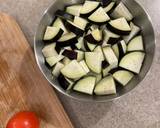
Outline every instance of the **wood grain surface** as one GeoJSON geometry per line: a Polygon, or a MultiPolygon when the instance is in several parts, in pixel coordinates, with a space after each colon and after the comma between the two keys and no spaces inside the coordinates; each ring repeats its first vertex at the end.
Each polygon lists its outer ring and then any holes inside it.
{"type": "Polygon", "coordinates": [[[25,37],[20,28],[14,19],[4,13],[0,13],[0,128],[4,128],[9,118],[15,113],[19,111],[27,110],[36,112],[36,114],[40,117],[41,123],[41,128],[73,128],[72,124],[70,120],[64,110],[53,89],[44,78],[37,67],[33,52],[25,37]]]}

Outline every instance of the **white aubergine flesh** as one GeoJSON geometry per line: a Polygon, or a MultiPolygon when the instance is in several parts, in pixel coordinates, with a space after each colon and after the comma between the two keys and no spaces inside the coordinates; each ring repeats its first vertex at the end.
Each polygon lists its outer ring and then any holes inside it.
{"type": "Polygon", "coordinates": [[[113,65],[111,66],[116,68],[118,65],[118,60],[113,50],[110,46],[107,46],[103,48],[103,52],[106,60],[107,60],[110,65],[113,65]]]}
{"type": "Polygon", "coordinates": [[[118,18],[122,17],[126,18],[127,21],[131,21],[133,18],[133,16],[126,6],[125,6],[121,1],[111,14],[112,17],[114,18],[118,18]]]}
{"type": "Polygon", "coordinates": [[[95,86],[96,78],[92,76],[89,76],[85,77],[81,79],[74,85],[73,90],[84,93],[91,95],[93,94],[94,86],[95,86]]]}
{"type": "Polygon", "coordinates": [[[100,53],[92,52],[85,52],[85,57],[86,63],[90,69],[92,71],[99,74],[99,72],[100,74],[102,69],[101,64],[102,64],[101,55],[100,53]]]}
{"type": "Polygon", "coordinates": [[[132,22],[130,24],[131,30],[130,34],[126,36],[123,36],[124,41],[128,44],[129,41],[140,32],[140,27],[139,27],[132,22]]]}
{"type": "Polygon", "coordinates": [[[100,3],[96,1],[92,1],[86,0],[82,7],[80,12],[82,16],[87,16],[91,14],[96,8],[97,10],[97,8],[100,4],[100,3]]]}
{"type": "Polygon", "coordinates": [[[129,35],[129,34],[131,31],[131,29],[127,21],[124,17],[116,19],[115,19],[108,22],[107,24],[107,28],[112,32],[119,35],[129,35]]]}
{"type": "Polygon", "coordinates": [[[88,18],[90,21],[95,23],[96,24],[103,24],[110,20],[110,18],[102,7],[99,7],[95,12],[91,14],[88,18]]]}
{"type": "Polygon", "coordinates": [[[68,78],[73,79],[79,78],[85,75],[86,75],[86,73],[84,69],[82,67],[77,61],[78,60],[72,60],[69,64],[65,65],[64,68],[61,69],[61,73],[68,78]]]}
{"type": "Polygon", "coordinates": [[[55,27],[61,28],[63,30],[63,34],[69,33],[68,32],[68,31],[65,26],[62,20],[58,17],[57,18],[54,22],[52,26],[55,27]]]}
{"type": "Polygon", "coordinates": [[[145,57],[145,53],[143,52],[132,52],[127,54],[121,59],[121,60],[119,64],[119,66],[123,68],[128,70],[137,74],[139,74],[143,63],[145,57]]]}
{"type": "Polygon", "coordinates": [[[80,10],[81,12],[82,5],[73,5],[66,7],[66,12],[70,14],[75,16],[79,16],[80,14],[80,10]]]}
{"type": "Polygon", "coordinates": [[[116,71],[113,75],[114,79],[120,83],[121,85],[126,86],[127,85],[130,80],[131,82],[132,77],[133,79],[134,74],[128,71],[124,70],[120,70],[116,71]]]}
{"type": "Polygon", "coordinates": [[[116,94],[116,88],[114,80],[112,76],[108,76],[104,78],[96,85],[94,92],[96,95],[103,95],[116,94]]]}
{"type": "Polygon", "coordinates": [[[59,62],[58,62],[53,69],[52,73],[54,75],[52,76],[58,77],[60,74],[61,69],[64,67],[64,64],[63,64],[59,62]]]}
{"type": "Polygon", "coordinates": [[[143,40],[142,36],[140,35],[141,36],[137,36],[131,40],[128,44],[127,50],[128,52],[135,51],[144,51],[143,40]]]}

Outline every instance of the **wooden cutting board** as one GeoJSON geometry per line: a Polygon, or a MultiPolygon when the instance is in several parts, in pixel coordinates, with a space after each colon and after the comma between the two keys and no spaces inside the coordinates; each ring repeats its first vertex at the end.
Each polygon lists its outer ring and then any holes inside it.
{"type": "Polygon", "coordinates": [[[19,26],[14,19],[4,13],[0,13],[0,128],[4,128],[9,118],[14,114],[19,111],[27,110],[36,112],[40,118],[41,122],[41,128],[74,128],[70,120],[64,110],[62,106],[53,89],[45,79],[40,72],[36,64],[33,51],[32,50],[24,35],[19,26]]]}

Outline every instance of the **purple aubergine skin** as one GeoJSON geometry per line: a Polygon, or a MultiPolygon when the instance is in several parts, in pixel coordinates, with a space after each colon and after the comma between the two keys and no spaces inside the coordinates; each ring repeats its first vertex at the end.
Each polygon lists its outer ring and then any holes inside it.
{"type": "Polygon", "coordinates": [[[83,35],[85,31],[81,29],[76,27],[76,26],[73,25],[68,22],[65,23],[66,28],[78,36],[83,36],[83,35]]]}
{"type": "Polygon", "coordinates": [[[89,46],[88,48],[87,42],[88,41],[84,40],[84,46],[87,51],[90,51],[89,46]]]}
{"type": "Polygon", "coordinates": [[[109,20],[104,22],[96,22],[89,19],[88,20],[89,22],[93,24],[100,25],[98,26],[103,25],[104,25],[108,23],[109,20]]]}
{"type": "Polygon", "coordinates": [[[88,17],[99,8],[101,4],[99,4],[95,9],[85,14],[80,14],[80,17],[87,18],[88,17]]]}
{"type": "Polygon", "coordinates": [[[63,19],[64,20],[68,20],[73,21],[74,20],[74,16],[61,10],[57,10],[55,13],[55,16],[57,16],[63,19]]]}
{"type": "Polygon", "coordinates": [[[120,67],[118,67],[116,68],[112,69],[108,72],[112,74],[113,74],[118,71],[121,70],[126,70],[120,67]]]}
{"type": "Polygon", "coordinates": [[[102,69],[104,69],[108,67],[109,65],[109,63],[105,60],[103,61],[102,62],[102,69]]]}
{"type": "Polygon", "coordinates": [[[76,44],[72,45],[71,44],[71,49],[74,50],[78,50],[78,48],[74,45],[76,44]]]}
{"type": "Polygon", "coordinates": [[[111,37],[110,37],[107,43],[108,44],[114,45],[115,44],[121,40],[122,40],[122,37],[115,38],[111,37]]]}
{"type": "Polygon", "coordinates": [[[62,54],[63,55],[67,57],[71,60],[77,59],[78,53],[72,50],[68,50],[66,48],[62,54]]]}
{"type": "Polygon", "coordinates": [[[64,47],[76,44],[77,43],[78,43],[77,37],[75,37],[73,38],[68,40],[61,42],[63,41],[57,41],[57,45],[60,47],[64,47]]]}
{"type": "Polygon", "coordinates": [[[117,29],[110,25],[110,23],[107,23],[106,27],[112,32],[119,35],[124,36],[125,35],[129,35],[131,31],[124,31],[117,29]]]}
{"type": "MultiPolygon", "coordinates": [[[[115,5],[106,13],[109,15],[113,12],[117,5],[117,3],[113,4],[115,5]]],[[[111,18],[111,17],[110,16],[110,18],[111,18]]]]}
{"type": "Polygon", "coordinates": [[[93,34],[88,34],[90,35],[86,35],[84,38],[85,40],[92,44],[102,45],[100,44],[102,44],[102,40],[100,41],[95,40],[93,36],[91,35],[93,34]]]}
{"type": "Polygon", "coordinates": [[[99,0],[101,1],[101,5],[104,7],[108,6],[112,1],[113,0],[99,0]]]}
{"type": "Polygon", "coordinates": [[[65,90],[69,87],[70,84],[66,79],[63,74],[60,74],[57,79],[61,87],[65,90]]]}
{"type": "Polygon", "coordinates": [[[57,42],[56,45],[55,49],[58,54],[60,53],[61,49],[61,47],[57,45],[57,42]]]}
{"type": "Polygon", "coordinates": [[[119,61],[122,59],[125,54],[123,50],[123,48],[121,42],[118,42],[117,45],[118,45],[119,53],[119,61]]]}
{"type": "Polygon", "coordinates": [[[87,51],[91,52],[90,48],[88,46],[89,41],[88,43],[85,39],[84,41],[84,46],[87,51]]]}
{"type": "Polygon", "coordinates": [[[56,42],[59,38],[60,40],[60,38],[62,35],[64,31],[61,29],[60,29],[56,36],[50,40],[43,40],[44,43],[51,43],[56,42]]]}

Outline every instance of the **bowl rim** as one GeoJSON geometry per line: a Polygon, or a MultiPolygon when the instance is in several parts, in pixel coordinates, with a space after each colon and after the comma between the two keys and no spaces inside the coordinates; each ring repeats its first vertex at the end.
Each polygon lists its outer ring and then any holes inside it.
{"type": "Polygon", "coordinates": [[[155,35],[155,29],[154,29],[152,20],[148,13],[148,11],[142,6],[141,5],[138,1],[134,0],[133,1],[140,6],[145,13],[152,27],[153,33],[154,49],[152,61],[149,67],[147,72],[144,77],[140,80],[138,84],[131,89],[131,90],[126,92],[121,95],[108,99],[96,100],[91,100],[87,98],[78,98],[73,96],[69,94],[64,91],[63,91],[56,86],[54,86],[54,83],[52,83],[43,71],[41,66],[40,65],[36,51],[36,38],[39,26],[40,26],[40,24],[44,17],[47,13],[52,7],[55,3],[57,1],[52,2],[45,10],[40,17],[41,17],[36,30],[34,36],[34,45],[32,46],[34,46],[33,50],[34,48],[34,53],[37,65],[38,65],[40,71],[48,82],[49,82],[50,85],[48,86],[52,86],[54,90],[59,93],[60,91],[60,94],[64,94],[63,95],[75,100],[79,101],[88,102],[92,102],[101,103],[114,101],[119,99],[134,91],[136,88],[137,87],[141,84],[150,73],[151,69],[153,66],[153,62],[155,61],[156,45],[157,41],[155,35]]]}

